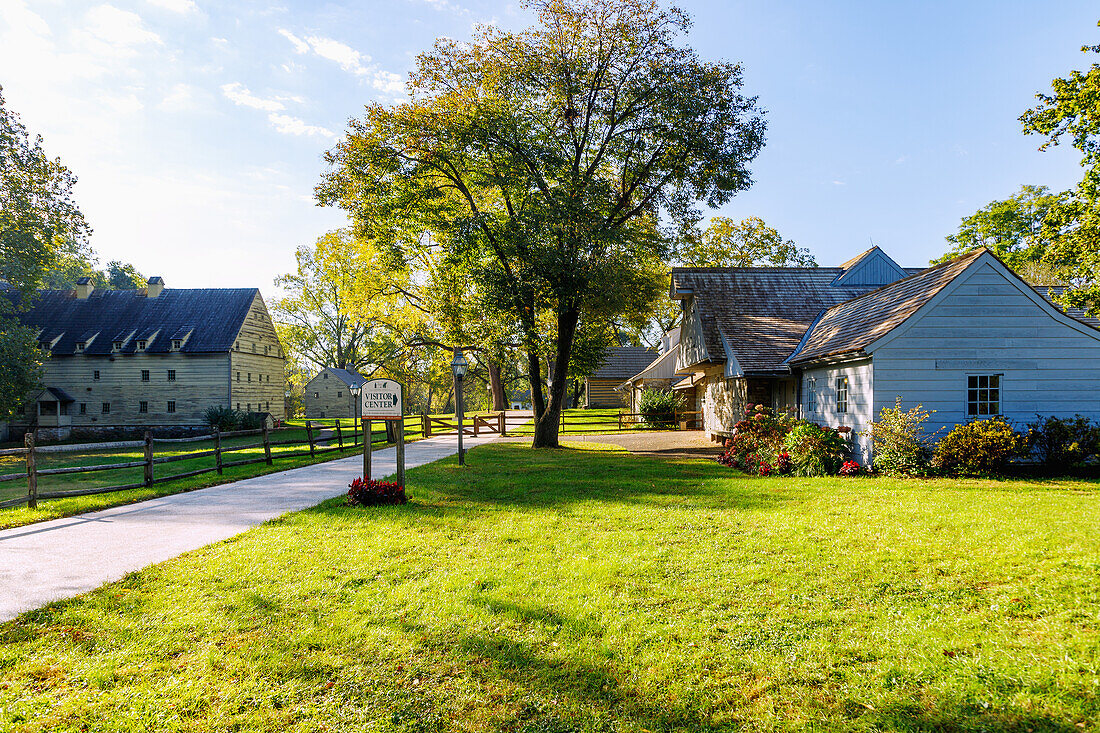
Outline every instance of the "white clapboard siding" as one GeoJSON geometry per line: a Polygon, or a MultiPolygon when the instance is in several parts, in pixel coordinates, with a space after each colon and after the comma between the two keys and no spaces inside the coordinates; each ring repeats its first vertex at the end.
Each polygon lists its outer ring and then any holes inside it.
{"type": "Polygon", "coordinates": [[[962,275],[941,297],[933,300],[904,324],[899,335],[872,349],[875,375],[874,412],[893,405],[898,396],[906,409],[919,403],[936,413],[927,424],[933,429],[949,428],[968,419],[966,412],[968,374],[1002,374],[1002,411],[1007,419],[1021,425],[1033,420],[1036,414],[1067,416],[1079,413],[1100,420],[1100,338],[1085,327],[1066,324],[1046,306],[1029,297],[999,266],[984,261],[962,275]]]}
{"type": "Polygon", "coordinates": [[[876,376],[870,360],[808,369],[802,374],[802,415],[806,419],[828,427],[848,426],[853,429],[853,453],[862,464],[870,458],[870,441],[861,432],[868,429],[873,413],[876,376]],[[837,401],[836,384],[837,378],[848,376],[848,412],[837,413],[837,401]],[[811,379],[816,379],[816,410],[810,413],[806,408],[811,379]]]}

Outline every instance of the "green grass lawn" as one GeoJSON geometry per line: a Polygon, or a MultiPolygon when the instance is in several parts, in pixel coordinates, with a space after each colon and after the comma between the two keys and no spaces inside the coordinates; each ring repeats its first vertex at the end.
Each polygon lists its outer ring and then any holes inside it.
{"type": "MultiPolygon", "coordinates": [[[[271,432],[272,441],[298,440],[302,445],[272,446],[273,466],[260,463],[225,468],[222,475],[213,472],[157,484],[150,488],[140,488],[87,496],[40,500],[38,508],[33,510],[23,506],[0,509],[0,529],[77,514],[214,485],[348,456],[361,449],[351,446],[351,420],[343,424],[346,451],[323,451],[315,456],[284,457],[280,455],[308,450],[304,421],[290,421],[292,429],[271,432]]],[[[141,483],[144,468],[136,467],[95,472],[40,476],[38,490],[42,492],[91,488],[141,483]]],[[[143,459],[143,448],[132,448],[73,453],[41,453],[37,455],[39,469],[131,462],[143,459]]],[[[213,455],[155,465],[154,476],[159,477],[183,473],[215,465],[213,455]]],[[[213,440],[190,443],[155,443],[155,456],[177,455],[214,449],[213,440]]],[[[26,480],[0,482],[0,501],[26,495],[26,480]]],[[[21,456],[0,456],[0,475],[25,471],[25,459],[21,456]]],[[[228,462],[264,457],[263,447],[223,453],[223,461],[228,462]]],[[[223,439],[223,448],[257,444],[261,436],[242,436],[223,439]]],[[[385,448],[385,430],[377,422],[373,431],[374,450],[385,448]]],[[[334,420],[327,420],[325,436],[333,429],[334,420]]],[[[315,438],[321,434],[320,429],[315,429],[315,438]]],[[[332,436],[331,445],[337,444],[332,436]]]]}
{"type": "Polygon", "coordinates": [[[663,462],[594,446],[538,453],[513,442],[473,450],[466,470],[447,461],[409,471],[411,505],[388,508],[346,508],[334,500],[144,571],[70,602],[60,602],[0,626],[0,730],[21,731],[503,731],[527,733],[681,731],[1096,731],[1100,702],[1100,492],[1095,482],[898,481],[883,479],[748,479],[708,461],[663,462]]]}

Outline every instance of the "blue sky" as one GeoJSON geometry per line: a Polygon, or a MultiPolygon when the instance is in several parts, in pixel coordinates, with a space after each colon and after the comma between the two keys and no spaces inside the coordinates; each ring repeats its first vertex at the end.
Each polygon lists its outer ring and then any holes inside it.
{"type": "MultiPolygon", "coordinates": [[[[256,286],[271,294],[273,277],[292,268],[294,248],[345,222],[339,211],[316,208],[311,192],[323,168],[321,157],[367,101],[397,102],[416,55],[440,36],[466,39],[477,21],[521,28],[528,18],[515,4],[482,0],[410,0],[274,3],[197,0],[3,0],[0,4],[0,79],[8,104],[80,178],[77,198],[95,230],[92,242],[103,259],[128,259],[145,273],[164,275],[169,287],[256,286]]],[[[844,261],[874,241],[905,265],[918,265],[941,253],[961,217],[1027,183],[1067,189],[1080,177],[1078,157],[1070,147],[1039,154],[1037,138],[1022,135],[1017,118],[1053,78],[1091,62],[1078,47],[1100,40],[1095,2],[683,2],[696,21],[688,41],[705,57],[741,61],[748,93],[758,95],[769,117],[768,143],[753,168],[756,184],[717,213],[737,218],[756,214],[814,253],[823,265],[844,261]]]]}

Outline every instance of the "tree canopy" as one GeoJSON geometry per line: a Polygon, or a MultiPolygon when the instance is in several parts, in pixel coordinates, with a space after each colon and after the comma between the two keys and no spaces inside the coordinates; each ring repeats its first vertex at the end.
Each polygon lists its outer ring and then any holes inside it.
{"type": "MultiPolygon", "coordinates": [[[[1083,178],[1077,186],[1051,205],[1044,219],[1041,234],[1049,245],[1043,259],[1068,286],[1063,296],[1065,304],[1084,308],[1094,315],[1100,315],[1100,64],[1094,62],[1087,71],[1072,70],[1068,77],[1053,79],[1051,94],[1037,94],[1040,103],[1020,116],[1025,134],[1037,134],[1046,138],[1039,150],[1045,150],[1067,139],[1082,155],[1083,178]]],[[[1100,45],[1085,46],[1080,50],[1093,54],[1100,53],[1100,45]]]]}
{"type": "Polygon", "coordinates": [[[409,101],[389,107],[372,104],[327,157],[333,168],[318,187],[319,201],[348,209],[362,237],[390,246],[398,258],[409,259],[425,240],[425,231],[473,275],[479,307],[512,319],[525,352],[535,411],[535,447],[557,445],[557,426],[578,331],[659,296],[662,282],[649,263],[666,256],[682,223],[697,220],[697,201],[716,207],[751,184],[748,167],[763,145],[764,121],[755,99],[741,95],[742,73],[738,64],[704,61],[678,39],[690,26],[686,13],[650,0],[544,0],[527,2],[538,24],[519,33],[479,25],[470,44],[440,38],[431,52],[420,55],[408,82],[409,101]],[[541,388],[545,345],[550,377],[549,401],[541,388]]]}
{"type": "Polygon", "coordinates": [[[986,247],[1032,284],[1053,284],[1058,278],[1046,258],[1051,247],[1050,232],[1044,228],[1044,223],[1051,210],[1068,200],[1067,194],[1052,194],[1047,187],[1025,185],[1008,199],[993,201],[975,213],[963,218],[957,232],[945,238],[952,247],[943,255],[931,262],[935,264],[949,260],[978,247],[986,247]]]}
{"type": "Polygon", "coordinates": [[[768,226],[760,217],[752,216],[738,222],[726,217],[714,217],[700,236],[690,238],[682,248],[680,259],[684,265],[698,267],[739,267],[762,266],[787,267],[815,267],[817,263],[807,248],[800,248],[791,240],[785,240],[775,228],[768,226]]]}

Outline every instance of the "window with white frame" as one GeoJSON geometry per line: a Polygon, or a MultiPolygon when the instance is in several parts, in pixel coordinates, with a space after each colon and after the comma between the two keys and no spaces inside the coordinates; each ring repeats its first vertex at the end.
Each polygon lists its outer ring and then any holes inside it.
{"type": "Polygon", "coordinates": [[[817,407],[817,379],[812,377],[807,380],[806,412],[811,414],[816,413],[817,407]]]}
{"type": "Polygon", "coordinates": [[[836,379],[836,413],[848,413],[849,384],[847,376],[843,376],[836,379]]]}
{"type": "Polygon", "coordinates": [[[967,375],[967,415],[973,417],[1001,415],[1001,374],[987,374],[985,375],[967,375]]]}

